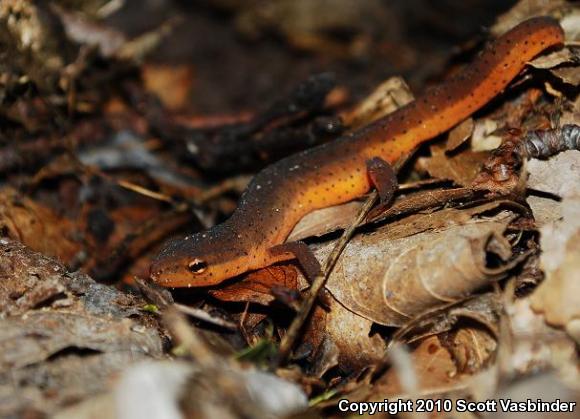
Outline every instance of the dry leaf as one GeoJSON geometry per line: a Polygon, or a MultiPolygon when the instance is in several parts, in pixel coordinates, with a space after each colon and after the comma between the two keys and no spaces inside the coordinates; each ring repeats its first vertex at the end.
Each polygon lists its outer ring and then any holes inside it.
{"type": "MultiPolygon", "coordinates": [[[[442,345],[438,337],[432,336],[422,341],[410,354],[413,366],[413,370],[406,373],[415,375],[418,382],[418,391],[419,395],[424,394],[429,395],[438,390],[445,391],[463,379],[462,375],[458,370],[454,361],[448,350],[442,345]]],[[[405,392],[401,385],[397,370],[392,368],[376,382],[370,400],[379,400],[399,398],[405,398],[405,392]]]]}
{"type": "Polygon", "coordinates": [[[497,36],[506,32],[522,21],[534,16],[538,16],[556,14],[559,10],[568,8],[567,0],[520,0],[508,11],[496,19],[496,22],[490,30],[493,35],[497,36]]]}
{"type": "MultiPolygon", "coordinates": [[[[445,210],[434,214],[412,217],[377,230],[372,234],[356,236],[347,246],[327,283],[327,288],[339,302],[357,314],[383,325],[401,325],[409,318],[433,306],[462,298],[501,276],[511,265],[505,264],[496,269],[487,268],[486,262],[491,242],[495,243],[493,250],[505,262],[511,255],[510,246],[502,235],[513,214],[503,213],[491,219],[470,220],[473,215],[492,207],[486,205],[475,209],[465,210],[445,210]]],[[[334,244],[330,242],[315,251],[319,260],[323,260],[334,244]]]]}
{"type": "MultiPolygon", "coordinates": [[[[570,228],[565,225],[570,223],[569,215],[580,217],[580,199],[564,203],[572,205],[576,208],[569,212],[565,210],[563,220],[558,226],[554,227],[548,225],[541,229],[542,234],[541,243],[545,253],[541,257],[541,262],[547,278],[538,288],[532,297],[533,309],[543,313],[550,324],[565,327],[569,321],[580,319],[580,265],[580,225],[576,224],[572,233],[565,232],[570,228]],[[552,255],[558,253],[557,257],[552,255]]],[[[580,342],[580,335],[575,335],[575,339],[580,342]]]]}
{"type": "Polygon", "coordinates": [[[393,112],[403,106],[411,102],[414,98],[408,86],[402,78],[398,77],[392,77],[381,84],[368,96],[356,106],[354,110],[347,112],[342,115],[345,125],[352,129],[356,129],[364,126],[380,118],[393,112]]]}
{"type": "Polygon", "coordinates": [[[325,338],[331,341],[339,350],[338,362],[342,370],[359,370],[363,368],[376,363],[383,359],[386,347],[385,340],[378,334],[374,334],[370,337],[371,327],[373,322],[354,313],[347,309],[334,299],[330,299],[330,309],[326,317],[326,326],[324,332],[325,338]]]}
{"type": "Polygon", "coordinates": [[[524,376],[539,370],[569,368],[576,358],[574,342],[562,331],[549,326],[542,320],[542,316],[532,310],[530,298],[523,298],[506,303],[505,308],[507,321],[500,337],[498,359],[501,376],[524,376]]]}
{"type": "Polygon", "coordinates": [[[489,154],[482,152],[474,152],[466,150],[451,156],[446,153],[446,147],[439,145],[431,145],[431,157],[420,158],[417,163],[420,168],[428,172],[432,177],[442,179],[450,180],[459,185],[466,186],[471,185],[473,181],[479,173],[481,166],[485,161],[489,154]]]}
{"type": "Polygon", "coordinates": [[[296,269],[290,266],[271,266],[257,271],[251,272],[240,281],[234,283],[222,288],[209,290],[209,294],[221,300],[234,302],[245,301],[264,305],[268,304],[274,300],[271,291],[272,287],[277,286],[293,290],[298,289],[297,274],[296,269]]]}
{"type": "Polygon", "coordinates": [[[353,201],[345,204],[329,207],[314,211],[308,214],[299,221],[290,234],[287,240],[290,242],[304,239],[308,237],[319,236],[336,230],[345,228],[350,225],[360,211],[361,205],[361,201],[353,201]]]}
{"type": "Polygon", "coordinates": [[[431,335],[440,334],[451,331],[456,326],[460,319],[469,319],[477,323],[480,327],[485,329],[494,335],[498,336],[498,322],[503,308],[498,296],[494,293],[485,293],[468,298],[464,300],[425,311],[408,322],[396,331],[392,337],[393,341],[399,341],[405,343],[413,343],[431,335]]]}
{"type": "Polygon", "coordinates": [[[0,227],[8,237],[20,241],[35,250],[44,254],[55,257],[66,264],[71,264],[76,258],[81,249],[81,242],[73,240],[71,232],[75,231],[73,223],[66,219],[58,216],[48,207],[44,207],[27,197],[10,188],[4,188],[0,193],[0,227]]]}
{"type": "Polygon", "coordinates": [[[559,220],[562,218],[561,205],[558,201],[549,197],[529,195],[526,200],[532,210],[535,222],[535,226],[539,228],[559,220]]]}
{"type": "Polygon", "coordinates": [[[488,118],[477,121],[473,131],[472,140],[472,149],[474,152],[494,150],[502,143],[502,138],[495,134],[499,126],[498,121],[488,118]]]}
{"type": "Polygon", "coordinates": [[[193,83],[193,70],[191,66],[185,65],[159,65],[149,64],[142,67],[142,76],[145,84],[145,88],[152,93],[156,94],[167,108],[174,111],[184,108],[187,104],[193,83]]]}
{"type": "MultiPolygon", "coordinates": [[[[540,242],[543,252],[541,256],[541,266],[545,273],[546,279],[538,288],[532,296],[532,306],[535,310],[543,313],[550,324],[565,327],[570,322],[580,318],[580,282],[576,279],[580,278],[580,260],[578,256],[580,249],[580,151],[567,151],[556,156],[547,161],[531,160],[527,166],[530,175],[528,184],[535,189],[563,197],[560,206],[562,219],[544,225],[541,230],[540,242]]],[[[575,339],[580,340],[580,335],[574,335],[575,339]]]]}
{"type": "Polygon", "coordinates": [[[470,117],[465,120],[455,127],[449,132],[448,137],[445,148],[446,152],[452,151],[456,149],[460,146],[472,135],[474,127],[474,120],[470,117]]]}

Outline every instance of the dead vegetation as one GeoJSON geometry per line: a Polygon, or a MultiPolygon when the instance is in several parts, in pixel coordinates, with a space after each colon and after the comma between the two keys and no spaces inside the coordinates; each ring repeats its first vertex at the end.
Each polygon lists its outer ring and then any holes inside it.
{"type": "MultiPolygon", "coordinates": [[[[274,1],[265,8],[258,1],[204,0],[193,6],[167,0],[137,14],[132,1],[51,1],[5,0],[0,3],[0,407],[1,417],[205,417],[220,418],[343,417],[338,401],[364,402],[403,399],[483,400],[505,398],[580,401],[577,352],[580,339],[580,126],[580,9],[573,3],[521,1],[499,16],[486,35],[446,28],[463,49],[453,54],[423,50],[405,37],[399,10],[380,1],[343,2],[274,1]],[[295,228],[288,240],[305,240],[323,267],[323,274],[310,284],[294,262],[266,267],[210,288],[171,291],[147,282],[151,261],[164,241],[208,228],[229,215],[250,178],[268,163],[360,128],[414,100],[406,80],[421,88],[448,76],[477,53],[484,41],[536,14],[557,17],[566,33],[566,46],[536,59],[490,104],[398,165],[400,187],[390,207],[377,207],[375,192],[360,200],[310,213],[295,228]],[[194,60],[171,57],[173,43],[187,39],[202,52],[194,60]]],[[[422,22],[441,31],[448,23],[420,1],[422,22]]]]}

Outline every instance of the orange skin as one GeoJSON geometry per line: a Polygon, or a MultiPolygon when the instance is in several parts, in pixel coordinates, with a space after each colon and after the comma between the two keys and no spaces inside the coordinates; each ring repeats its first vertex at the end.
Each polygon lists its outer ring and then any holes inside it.
{"type": "Polygon", "coordinates": [[[274,254],[270,249],[283,243],[299,220],[308,213],[314,210],[339,204],[361,197],[373,188],[365,164],[372,158],[379,157],[389,163],[394,163],[411,153],[419,145],[450,129],[486,104],[506,87],[520,72],[530,60],[547,48],[564,43],[564,33],[556,20],[545,16],[525,21],[508,32],[487,47],[472,64],[455,77],[428,91],[412,103],[356,132],[342,137],[336,140],[291,156],[267,167],[256,175],[242,196],[237,209],[226,222],[168,245],[151,265],[151,278],[158,284],[171,287],[211,286],[248,271],[265,267],[280,261],[295,258],[291,253],[274,254]]]}

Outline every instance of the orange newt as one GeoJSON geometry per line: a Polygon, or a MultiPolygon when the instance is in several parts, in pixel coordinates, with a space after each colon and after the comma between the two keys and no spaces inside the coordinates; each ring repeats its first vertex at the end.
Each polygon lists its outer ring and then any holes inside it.
{"type": "Polygon", "coordinates": [[[306,245],[300,242],[284,243],[293,228],[304,215],[314,210],[346,202],[361,197],[376,186],[382,201],[388,201],[396,186],[396,176],[390,165],[409,155],[418,145],[448,130],[482,107],[504,89],[520,72],[528,61],[547,48],[564,43],[564,33],[556,20],[548,17],[536,17],[523,22],[490,44],[473,63],[455,77],[431,89],[411,103],[356,132],[327,143],[291,156],[267,167],[257,174],[241,197],[238,207],[228,220],[221,224],[168,245],[151,265],[151,278],[160,285],[174,287],[211,286],[248,271],[265,267],[278,262],[297,258],[309,276],[317,274],[318,263],[306,245]]]}

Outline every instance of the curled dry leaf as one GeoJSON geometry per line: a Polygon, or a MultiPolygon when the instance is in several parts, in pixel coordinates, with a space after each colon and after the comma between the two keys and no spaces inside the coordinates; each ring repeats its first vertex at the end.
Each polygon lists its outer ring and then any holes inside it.
{"type": "Polygon", "coordinates": [[[412,343],[431,335],[449,332],[455,327],[460,319],[469,319],[477,323],[488,331],[492,335],[497,336],[499,333],[497,324],[499,320],[502,309],[502,305],[498,297],[495,293],[484,293],[486,294],[477,295],[455,303],[449,304],[430,310],[425,311],[408,322],[402,327],[398,329],[392,337],[392,342],[398,341],[406,343],[412,343]]]}
{"type": "MultiPolygon", "coordinates": [[[[327,288],[341,304],[361,316],[380,324],[394,326],[403,324],[406,320],[433,306],[458,300],[504,275],[505,271],[512,267],[514,263],[506,263],[511,257],[511,246],[503,234],[507,225],[514,215],[510,212],[503,212],[492,218],[470,219],[474,215],[497,206],[488,204],[467,210],[444,210],[434,214],[414,217],[405,220],[406,224],[399,222],[380,229],[373,234],[358,236],[349,243],[329,279],[327,288]],[[486,266],[486,261],[491,252],[502,261],[499,267],[493,268],[486,266]]],[[[320,247],[316,252],[318,258],[323,261],[333,244],[320,247]]]]}
{"type": "MultiPolygon", "coordinates": [[[[464,202],[476,199],[479,194],[470,188],[434,189],[421,190],[421,184],[416,184],[418,191],[414,192],[415,187],[411,186],[409,193],[396,197],[394,202],[386,209],[377,207],[370,212],[367,219],[373,223],[379,223],[385,220],[389,220],[423,212],[431,212],[440,208],[447,207],[452,203],[464,202]]],[[[311,237],[317,237],[349,227],[360,211],[363,204],[363,201],[353,201],[348,203],[313,211],[302,218],[292,231],[287,241],[296,241],[311,237]]],[[[433,186],[434,182],[426,181],[424,186],[433,186]]]]}
{"type": "Polygon", "coordinates": [[[341,229],[347,228],[360,211],[362,205],[362,201],[353,201],[348,203],[334,206],[314,211],[308,214],[299,221],[289,236],[287,241],[293,241],[302,240],[309,237],[323,235],[327,233],[341,229]]]}

